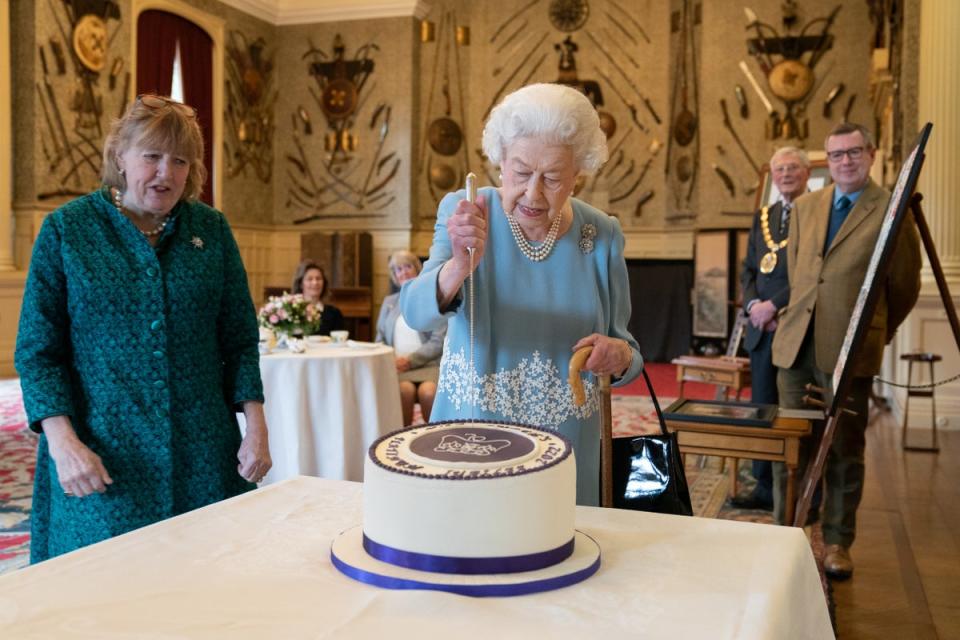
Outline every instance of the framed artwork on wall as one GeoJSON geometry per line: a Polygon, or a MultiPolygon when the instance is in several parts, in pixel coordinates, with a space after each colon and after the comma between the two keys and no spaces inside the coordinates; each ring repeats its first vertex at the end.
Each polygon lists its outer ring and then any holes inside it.
{"type": "MultiPolygon", "coordinates": [[[[810,162],[810,176],[808,182],[808,191],[817,191],[827,186],[832,182],[826,157],[824,151],[808,152],[810,162]]],[[[773,182],[769,164],[765,164],[761,169],[760,180],[761,187],[757,192],[756,209],[776,203],[780,197],[780,193],[773,182]]]]}
{"type": "Polygon", "coordinates": [[[724,230],[701,231],[696,234],[695,245],[694,303],[693,336],[726,338],[729,330],[728,296],[731,272],[730,257],[730,231],[724,230]]]}

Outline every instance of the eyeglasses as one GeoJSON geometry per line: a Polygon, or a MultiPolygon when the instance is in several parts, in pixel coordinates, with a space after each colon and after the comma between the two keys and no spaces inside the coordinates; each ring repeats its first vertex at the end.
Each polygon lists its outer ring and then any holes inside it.
{"type": "Polygon", "coordinates": [[[197,116],[197,111],[194,107],[176,101],[169,98],[152,94],[142,94],[137,96],[137,101],[150,109],[158,109],[171,108],[186,117],[195,119],[197,116]]]}
{"type": "Polygon", "coordinates": [[[827,152],[827,156],[830,161],[837,162],[841,161],[846,154],[851,160],[859,160],[863,155],[865,148],[862,146],[858,146],[847,149],[836,150],[827,152]]]}
{"type": "Polygon", "coordinates": [[[799,171],[802,169],[802,165],[798,164],[786,164],[784,165],[777,165],[772,169],[773,173],[781,174],[782,173],[791,173],[799,171]]]}

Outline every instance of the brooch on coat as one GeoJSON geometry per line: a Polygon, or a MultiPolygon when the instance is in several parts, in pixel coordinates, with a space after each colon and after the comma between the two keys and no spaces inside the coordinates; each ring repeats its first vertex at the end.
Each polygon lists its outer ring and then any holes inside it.
{"type": "Polygon", "coordinates": [[[592,223],[588,223],[581,226],[580,238],[578,245],[582,253],[587,254],[591,253],[594,249],[595,244],[594,239],[597,234],[596,228],[592,223]]]}
{"type": "Polygon", "coordinates": [[[193,236],[190,242],[196,249],[203,249],[204,244],[202,239],[197,236],[193,236]]]}

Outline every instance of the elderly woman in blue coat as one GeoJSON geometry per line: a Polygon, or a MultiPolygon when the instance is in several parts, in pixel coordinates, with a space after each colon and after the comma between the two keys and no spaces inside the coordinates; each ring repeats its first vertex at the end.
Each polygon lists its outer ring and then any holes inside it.
{"type": "Polygon", "coordinates": [[[103,188],[61,206],[47,217],[35,242],[17,336],[16,360],[30,427],[40,433],[31,518],[31,562],[37,562],[254,488],[271,466],[259,366],[257,319],[238,249],[224,215],[196,200],[206,177],[202,138],[193,108],[163,97],[143,94],[112,124],[103,153],[103,188]],[[235,414],[244,411],[247,431],[242,437],[235,414]]]}
{"type": "MultiPolygon", "coordinates": [[[[400,383],[401,403],[404,425],[412,425],[414,404],[419,402],[424,420],[429,421],[436,392],[440,361],[446,329],[445,323],[435,330],[417,331],[409,326],[400,312],[399,292],[385,297],[382,303],[377,325],[377,340],[395,348],[396,356],[396,366],[400,383]]],[[[388,264],[391,280],[398,287],[417,276],[423,267],[420,259],[410,251],[402,250],[391,254],[388,264]]]]}
{"type": "Polygon", "coordinates": [[[471,418],[516,422],[558,430],[572,441],[577,459],[577,502],[591,506],[599,502],[600,419],[597,389],[586,379],[587,403],[575,406],[566,372],[574,350],[590,345],[594,348],[583,368],[588,372],[613,375],[615,386],[628,383],[642,371],[642,361],[637,344],[626,328],[631,312],[623,236],[618,220],[571,196],[579,176],[596,172],[607,157],[606,141],[595,109],[583,94],[562,85],[538,84],[525,87],[507,96],[491,113],[483,133],[483,148],[488,160],[501,168],[500,186],[482,188],[475,202],[468,202],[463,191],[447,195],[440,203],[429,260],[418,278],[405,284],[401,293],[401,311],[411,327],[418,330],[436,329],[449,321],[447,343],[442,362],[432,421],[471,418]],[[468,277],[473,274],[474,331],[472,364],[468,277]]]}

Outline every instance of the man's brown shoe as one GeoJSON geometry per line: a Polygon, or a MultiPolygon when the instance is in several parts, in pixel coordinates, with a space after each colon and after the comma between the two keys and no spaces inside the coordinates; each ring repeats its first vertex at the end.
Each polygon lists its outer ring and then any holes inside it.
{"type": "Polygon", "coordinates": [[[845,580],[851,577],[853,572],[854,566],[848,548],[837,544],[831,544],[826,546],[825,550],[824,569],[827,576],[832,579],[837,580],[845,580]]]}

